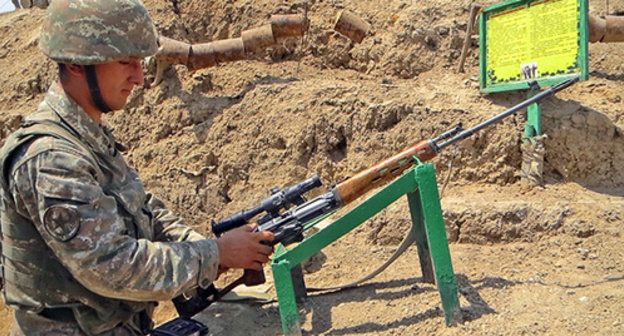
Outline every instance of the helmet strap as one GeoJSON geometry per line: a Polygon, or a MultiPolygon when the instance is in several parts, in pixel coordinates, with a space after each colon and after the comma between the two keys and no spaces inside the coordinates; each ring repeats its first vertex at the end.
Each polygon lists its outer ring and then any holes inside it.
{"type": "Polygon", "coordinates": [[[103,113],[107,113],[113,111],[104,100],[101,94],[101,90],[100,90],[95,69],[95,65],[85,65],[84,67],[88,86],[91,98],[96,108],[97,108],[103,113]]]}

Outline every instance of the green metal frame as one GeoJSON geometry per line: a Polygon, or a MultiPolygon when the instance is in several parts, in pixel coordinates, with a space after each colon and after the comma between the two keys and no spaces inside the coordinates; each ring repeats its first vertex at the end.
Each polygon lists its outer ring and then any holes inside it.
{"type": "Polygon", "coordinates": [[[433,163],[417,165],[348,213],[294,247],[288,250],[280,246],[276,251],[272,263],[273,275],[278,298],[282,326],[285,335],[300,335],[301,331],[296,300],[296,287],[293,283],[292,270],[302,262],[367,220],[402,196],[407,195],[412,221],[412,231],[417,245],[423,276],[423,281],[437,284],[445,314],[445,321],[448,326],[463,322],[458,299],[456,278],[453,271],[433,163]]]}
{"type": "MultiPolygon", "coordinates": [[[[507,91],[525,89],[529,89],[529,80],[510,83],[487,85],[487,32],[487,25],[486,21],[488,14],[492,12],[524,5],[528,3],[536,2],[542,0],[511,0],[488,6],[480,13],[479,20],[480,44],[480,91],[487,93],[507,91]]],[[[588,0],[578,0],[579,12],[579,51],[577,57],[578,64],[581,71],[580,76],[580,80],[587,80],[589,72],[588,65],[588,0]]],[[[542,87],[547,86],[556,85],[576,75],[577,74],[568,74],[559,76],[537,79],[538,84],[542,87]]]]}
{"type": "MultiPolygon", "coordinates": [[[[541,125],[541,108],[539,103],[535,103],[527,106],[527,123],[524,129],[524,138],[527,139],[542,134],[541,125]]],[[[539,88],[529,88],[528,98],[532,97],[540,92],[539,88]]]]}

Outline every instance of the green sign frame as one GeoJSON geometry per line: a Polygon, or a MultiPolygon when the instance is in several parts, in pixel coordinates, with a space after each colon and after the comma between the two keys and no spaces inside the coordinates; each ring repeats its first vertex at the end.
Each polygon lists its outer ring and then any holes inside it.
{"type": "Polygon", "coordinates": [[[534,64],[537,69],[537,63],[526,63],[532,60],[521,60],[517,63],[518,75],[504,79],[498,79],[491,63],[496,62],[488,60],[488,36],[490,21],[499,16],[498,22],[502,20],[499,18],[508,13],[519,12],[535,6],[548,3],[555,4],[560,1],[572,1],[570,0],[509,0],[486,7],[479,16],[480,48],[480,91],[487,93],[526,89],[530,88],[529,83],[535,80],[541,86],[555,85],[576,75],[582,80],[588,80],[588,38],[589,34],[588,23],[588,0],[576,0],[577,26],[578,27],[576,57],[573,64],[563,69],[559,69],[555,72],[547,73],[543,75],[535,75],[538,71],[533,71],[533,76],[529,73],[528,78],[522,78],[523,74],[521,68],[525,64],[534,64]]]}

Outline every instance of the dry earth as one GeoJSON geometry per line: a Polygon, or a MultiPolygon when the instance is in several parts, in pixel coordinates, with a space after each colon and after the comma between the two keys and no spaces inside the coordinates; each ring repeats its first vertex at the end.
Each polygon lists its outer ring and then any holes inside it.
{"type": "MultiPolygon", "coordinates": [[[[308,0],[311,27],[305,39],[291,39],[249,60],[191,72],[182,66],[169,67],[161,85],[136,89],[126,110],[114,113],[106,120],[116,127],[116,134],[128,147],[127,160],[138,169],[148,189],[161,196],[195,228],[209,235],[209,222],[255,204],[266,195],[269,187],[290,185],[318,172],[325,183],[337,181],[421,139],[434,136],[460,122],[472,126],[526,98],[526,92],[481,94],[478,89],[478,38],[474,37],[464,74],[455,73],[467,25],[470,0],[372,1],[308,0]],[[356,45],[332,30],[333,17],[345,7],[371,23],[375,33],[356,45]]],[[[454,268],[458,280],[464,324],[446,328],[437,287],[423,283],[416,250],[412,248],[385,272],[361,288],[309,298],[300,305],[303,335],[462,335],[466,334],[491,335],[624,335],[624,206],[624,158],[623,115],[624,51],[621,44],[590,44],[590,79],[547,99],[543,105],[543,129],[546,134],[545,187],[528,190],[520,185],[522,115],[514,116],[459,144],[455,158],[449,149],[434,160],[440,181],[451,175],[442,202],[454,268]]],[[[37,51],[38,30],[43,12],[37,9],[0,14],[0,135],[2,140],[37,106],[55,75],[55,66],[37,51]]],[[[195,43],[240,36],[241,31],[267,23],[272,13],[302,13],[307,2],[267,0],[187,1],[146,0],[147,5],[162,35],[195,43]]],[[[329,259],[320,271],[305,276],[308,286],[330,286],[355,280],[385,261],[410,227],[406,200],[400,200],[324,250],[329,259]]],[[[277,304],[253,305],[217,303],[196,317],[208,323],[214,335],[281,335],[277,304]]],[[[0,306],[0,335],[7,332],[11,319],[9,307],[0,306]]],[[[156,317],[160,323],[176,315],[169,303],[160,304],[156,317]]],[[[606,14],[605,2],[590,0],[591,14],[606,14]]],[[[624,12],[624,3],[611,0],[609,12],[624,12]]],[[[147,81],[153,79],[153,68],[148,68],[147,81]]],[[[228,273],[220,283],[235,277],[228,273]]]]}

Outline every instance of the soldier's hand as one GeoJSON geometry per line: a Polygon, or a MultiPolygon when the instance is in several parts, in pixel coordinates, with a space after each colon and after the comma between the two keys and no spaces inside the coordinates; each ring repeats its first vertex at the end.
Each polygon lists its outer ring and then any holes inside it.
{"type": "Polygon", "coordinates": [[[274,238],[273,233],[268,231],[254,232],[256,225],[252,225],[247,225],[228,231],[218,238],[216,240],[219,249],[221,265],[230,268],[242,268],[256,270],[262,270],[262,264],[270,261],[269,257],[273,250],[272,246],[260,243],[266,241],[271,242],[274,238]]]}

